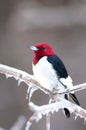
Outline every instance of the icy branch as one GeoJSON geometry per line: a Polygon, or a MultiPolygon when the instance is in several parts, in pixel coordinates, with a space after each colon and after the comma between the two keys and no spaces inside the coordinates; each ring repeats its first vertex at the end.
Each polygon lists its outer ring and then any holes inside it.
{"type": "MultiPolygon", "coordinates": [[[[63,91],[63,92],[56,91],[53,93],[50,91],[42,87],[34,78],[34,76],[27,73],[23,71],[10,67],[9,67],[5,65],[0,64],[0,72],[1,74],[5,74],[7,78],[10,77],[14,77],[17,81],[18,79],[18,84],[19,86],[21,82],[24,82],[29,86],[27,92],[29,94],[29,98],[31,98],[32,95],[35,90],[39,89],[48,94],[49,95],[51,95],[52,99],[54,102],[51,101],[50,104],[45,105],[41,106],[38,106],[33,103],[29,101],[28,106],[29,104],[29,107],[34,113],[29,119],[26,126],[25,130],[29,130],[31,126],[34,121],[39,121],[42,117],[44,114],[46,117],[46,130],[50,130],[50,114],[56,112],[60,111],[59,110],[64,108],[64,107],[69,109],[70,112],[75,114],[75,117],[80,116],[78,117],[84,118],[85,121],[86,119],[86,110],[70,102],[65,99],[61,98],[61,95],[67,93],[74,92],[84,89],[86,89],[86,83],[80,84],[73,87],[72,89],[63,91]]],[[[18,123],[21,125],[21,122],[18,123]]]]}
{"type": "Polygon", "coordinates": [[[84,83],[77,85],[73,86],[73,88],[65,90],[62,92],[57,92],[60,94],[65,94],[73,92],[76,92],[81,90],[86,89],[86,83],[84,83]]]}
{"type": "Polygon", "coordinates": [[[39,88],[43,90],[41,91],[45,91],[45,93],[50,93],[50,91],[45,89],[43,89],[43,88],[34,78],[34,76],[23,71],[15,68],[11,67],[1,64],[0,65],[0,72],[1,74],[5,74],[6,76],[6,78],[13,77],[17,80],[18,80],[18,84],[19,86],[21,82],[25,82],[28,86],[30,85],[34,87],[34,89],[38,89],[39,88]]]}
{"type": "Polygon", "coordinates": [[[46,130],[50,130],[50,121],[51,113],[48,113],[46,117],[46,130]]]}
{"type": "MultiPolygon", "coordinates": [[[[86,110],[77,105],[74,104],[70,102],[65,99],[64,99],[59,96],[57,100],[57,102],[51,104],[40,106],[38,106],[31,102],[29,104],[30,109],[33,111],[34,111],[34,113],[32,117],[30,117],[27,123],[27,127],[28,129],[25,130],[29,130],[30,127],[34,121],[39,121],[42,117],[44,115],[48,116],[48,118],[49,120],[47,120],[50,121],[49,116],[49,113],[53,113],[52,114],[55,112],[58,112],[59,110],[64,108],[64,106],[69,109],[70,112],[75,114],[75,120],[79,115],[80,118],[84,118],[85,121],[86,119],[86,110]],[[30,124],[29,128],[28,126],[28,124],[30,124]]],[[[49,121],[47,124],[47,129],[51,130],[50,129],[50,126],[49,121]]]]}
{"type": "Polygon", "coordinates": [[[69,109],[70,112],[76,114],[74,115],[78,116],[82,118],[86,118],[86,110],[77,105],[70,102],[65,99],[64,99],[60,97],[58,97],[58,101],[47,105],[39,106],[36,105],[31,102],[29,104],[30,109],[33,111],[35,111],[35,115],[37,115],[37,118],[35,117],[36,120],[41,119],[39,118],[43,115],[47,115],[50,111],[52,113],[57,112],[61,109],[65,108],[64,107],[64,106],[69,109]],[[40,117],[39,115],[40,113],[40,117]]]}
{"type": "MultiPolygon", "coordinates": [[[[1,74],[5,74],[7,79],[9,77],[14,77],[17,81],[18,79],[18,84],[19,86],[21,82],[25,82],[27,85],[31,85],[34,86],[35,89],[38,88],[45,92],[46,93],[51,94],[53,93],[48,90],[44,88],[35,80],[33,75],[27,73],[21,70],[11,67],[1,64],[0,65],[0,72],[1,74]]],[[[69,90],[64,91],[62,92],[58,92],[59,94],[63,94],[73,92],[79,91],[85,89],[86,89],[86,83],[82,83],[84,84],[80,84],[75,86],[69,90]]]]}

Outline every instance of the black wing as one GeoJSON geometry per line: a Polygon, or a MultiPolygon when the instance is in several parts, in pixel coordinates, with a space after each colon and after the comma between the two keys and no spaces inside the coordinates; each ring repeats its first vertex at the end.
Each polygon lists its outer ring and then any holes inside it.
{"type": "MultiPolygon", "coordinates": [[[[47,59],[52,65],[56,72],[60,79],[61,78],[67,78],[68,76],[67,70],[66,69],[63,63],[59,57],[55,55],[47,57],[47,59]]],[[[72,94],[70,93],[69,95],[77,105],[81,105],[80,104],[76,96],[74,95],[76,94],[72,94]]],[[[68,109],[66,108],[64,108],[64,112],[65,110],[66,117],[70,117],[70,113],[68,109]]],[[[68,101],[68,98],[66,94],[65,93],[65,97],[68,101]]],[[[64,86],[65,86],[65,85],[64,84],[64,86]]]]}
{"type": "Polygon", "coordinates": [[[60,78],[67,78],[68,76],[67,70],[66,69],[63,63],[59,57],[55,55],[51,56],[48,56],[47,58],[48,62],[50,62],[55,70],[57,74],[59,77],[60,78]]]}

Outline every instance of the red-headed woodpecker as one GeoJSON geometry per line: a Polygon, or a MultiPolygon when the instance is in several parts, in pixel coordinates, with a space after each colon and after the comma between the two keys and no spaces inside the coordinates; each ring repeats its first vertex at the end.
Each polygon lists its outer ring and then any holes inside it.
{"type": "MultiPolygon", "coordinates": [[[[51,91],[52,92],[56,91],[57,90],[62,90],[67,89],[73,87],[72,80],[70,76],[69,76],[67,71],[63,63],[60,58],[56,55],[55,54],[54,50],[52,48],[48,43],[42,42],[40,43],[39,43],[35,46],[29,46],[30,49],[34,51],[34,57],[32,65],[33,69],[33,73],[36,80],[37,81],[45,88],[51,91]]],[[[77,105],[80,105],[79,102],[76,97],[75,94],[71,93],[70,92],[69,96],[74,100],[77,105]]],[[[68,109],[66,108],[64,108],[64,110],[66,117],[70,117],[70,113],[68,109]]],[[[67,93],[66,95],[65,93],[64,98],[68,100],[68,95],[67,93]]]]}

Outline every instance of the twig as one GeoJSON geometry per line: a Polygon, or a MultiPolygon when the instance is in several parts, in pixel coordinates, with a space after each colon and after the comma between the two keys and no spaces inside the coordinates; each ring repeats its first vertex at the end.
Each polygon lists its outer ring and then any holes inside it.
{"type": "Polygon", "coordinates": [[[33,122],[36,121],[37,116],[36,113],[32,115],[28,120],[26,124],[25,130],[29,130],[33,122]]]}
{"type": "Polygon", "coordinates": [[[46,115],[46,130],[50,130],[50,121],[51,113],[48,113],[47,117],[46,115]]]}
{"type": "Polygon", "coordinates": [[[25,116],[21,115],[21,117],[20,115],[14,124],[10,129],[11,130],[22,130],[22,129],[24,126],[26,122],[26,120],[25,116]]]}
{"type": "Polygon", "coordinates": [[[73,86],[73,88],[66,90],[65,90],[62,92],[58,92],[58,94],[61,94],[59,95],[64,94],[71,93],[72,92],[76,92],[81,90],[86,89],[86,83],[84,83],[77,85],[73,86]]]}

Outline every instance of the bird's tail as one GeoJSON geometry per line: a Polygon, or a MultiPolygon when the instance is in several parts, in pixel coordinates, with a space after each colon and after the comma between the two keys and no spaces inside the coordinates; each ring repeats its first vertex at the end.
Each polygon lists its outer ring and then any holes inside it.
{"type": "Polygon", "coordinates": [[[69,95],[73,100],[76,104],[80,106],[80,104],[75,94],[71,93],[69,93],[69,95]]]}
{"type": "Polygon", "coordinates": [[[70,116],[70,111],[66,108],[64,108],[64,111],[67,118],[71,117],[70,116]]]}
{"type": "MultiPolygon", "coordinates": [[[[75,94],[70,93],[69,95],[73,100],[76,104],[80,106],[80,104],[75,94]]],[[[64,108],[64,111],[67,118],[71,117],[70,116],[70,111],[66,108],[64,108]]],[[[68,99],[68,95],[66,94],[65,94],[65,99],[69,100],[68,99]]]]}
{"type": "MultiPolygon", "coordinates": [[[[67,118],[71,117],[70,116],[70,111],[66,108],[64,108],[64,111],[67,118]]],[[[64,95],[65,99],[69,100],[68,99],[68,95],[66,94],[64,95]]]]}

